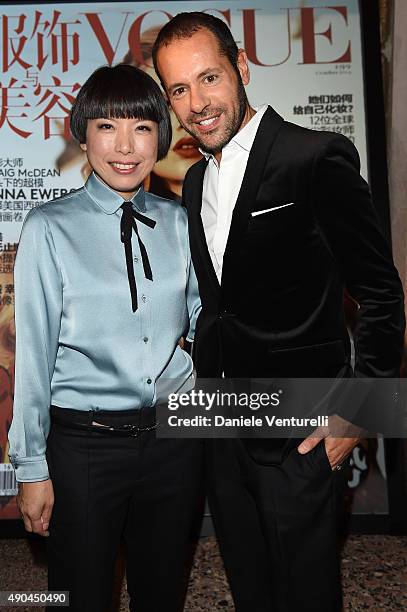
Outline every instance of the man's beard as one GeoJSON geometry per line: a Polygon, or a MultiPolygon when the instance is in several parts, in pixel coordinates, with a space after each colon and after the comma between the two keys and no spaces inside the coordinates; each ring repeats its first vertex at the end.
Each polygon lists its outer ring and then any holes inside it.
{"type": "MultiPolygon", "coordinates": [[[[229,118],[225,123],[223,135],[220,140],[211,146],[203,140],[201,135],[190,129],[191,125],[195,124],[197,120],[202,120],[215,114],[222,114],[227,108],[220,106],[207,109],[197,117],[196,113],[188,118],[188,123],[182,127],[197,140],[201,149],[206,152],[212,154],[220,153],[225,146],[230,142],[240,129],[248,106],[248,102],[244,86],[239,75],[237,90],[238,111],[237,115],[229,118]]],[[[210,137],[210,132],[207,133],[210,137]]]]}

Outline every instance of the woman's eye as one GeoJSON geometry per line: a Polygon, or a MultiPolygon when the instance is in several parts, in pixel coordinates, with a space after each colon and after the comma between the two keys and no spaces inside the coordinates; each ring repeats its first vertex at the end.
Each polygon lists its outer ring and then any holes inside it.
{"type": "Polygon", "coordinates": [[[147,125],[140,125],[135,128],[139,131],[146,131],[150,132],[151,131],[151,127],[147,125]]]}
{"type": "Polygon", "coordinates": [[[114,127],[110,124],[106,123],[102,123],[98,125],[98,127],[99,129],[108,130],[113,128],[114,127]]]}

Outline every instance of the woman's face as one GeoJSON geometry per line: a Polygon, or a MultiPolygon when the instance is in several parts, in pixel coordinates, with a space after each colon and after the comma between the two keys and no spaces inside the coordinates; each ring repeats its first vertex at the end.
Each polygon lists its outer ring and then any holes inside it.
{"type": "Polygon", "coordinates": [[[86,143],[80,145],[87,155],[89,163],[97,175],[112,189],[125,199],[131,199],[138,189],[140,185],[152,170],[157,159],[158,139],[158,126],[156,122],[148,120],[113,118],[101,118],[88,121],[86,137],[86,143]]]}
{"type": "MultiPolygon", "coordinates": [[[[198,142],[188,134],[180,125],[176,117],[171,108],[170,113],[172,129],[172,139],[169,151],[166,157],[162,160],[156,163],[154,169],[155,174],[166,180],[173,192],[181,195],[183,181],[186,173],[190,166],[203,157],[198,149],[198,142]]],[[[147,66],[142,68],[159,83],[157,76],[153,68],[147,66]]]]}

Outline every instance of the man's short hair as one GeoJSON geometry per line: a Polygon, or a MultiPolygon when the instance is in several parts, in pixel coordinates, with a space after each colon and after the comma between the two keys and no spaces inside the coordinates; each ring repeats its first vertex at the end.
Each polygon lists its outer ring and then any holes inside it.
{"type": "Polygon", "coordinates": [[[237,74],[240,76],[237,64],[238,54],[238,48],[230,30],[226,24],[220,19],[209,14],[201,12],[184,12],[178,14],[167,23],[160,31],[153,46],[152,55],[155,70],[162,83],[163,83],[157,64],[157,54],[160,48],[164,46],[168,46],[173,40],[186,39],[191,37],[198,31],[205,29],[212,33],[215,37],[218,43],[220,53],[226,56],[237,74]]]}
{"type": "Polygon", "coordinates": [[[72,134],[80,143],[86,143],[86,133],[88,120],[103,118],[131,118],[155,121],[158,125],[158,149],[157,162],[167,155],[170,146],[172,135],[171,122],[167,103],[158,84],[145,72],[131,65],[120,64],[113,67],[105,66],[98,68],[87,80],[81,88],[72,108],[70,118],[70,126],[72,134]]]}

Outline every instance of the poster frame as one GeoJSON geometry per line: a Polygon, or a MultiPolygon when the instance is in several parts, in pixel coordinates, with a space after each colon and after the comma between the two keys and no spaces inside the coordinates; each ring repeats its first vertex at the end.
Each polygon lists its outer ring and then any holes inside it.
{"type": "MultiPolygon", "coordinates": [[[[368,173],[373,202],[378,213],[385,236],[391,245],[390,212],[388,174],[383,82],[381,58],[380,19],[379,0],[359,0],[361,27],[362,57],[364,80],[368,173]]],[[[386,533],[394,535],[407,535],[407,441],[402,439],[384,439],[389,514],[379,515],[372,514],[362,515],[351,515],[348,530],[353,533],[386,533]]]]}

